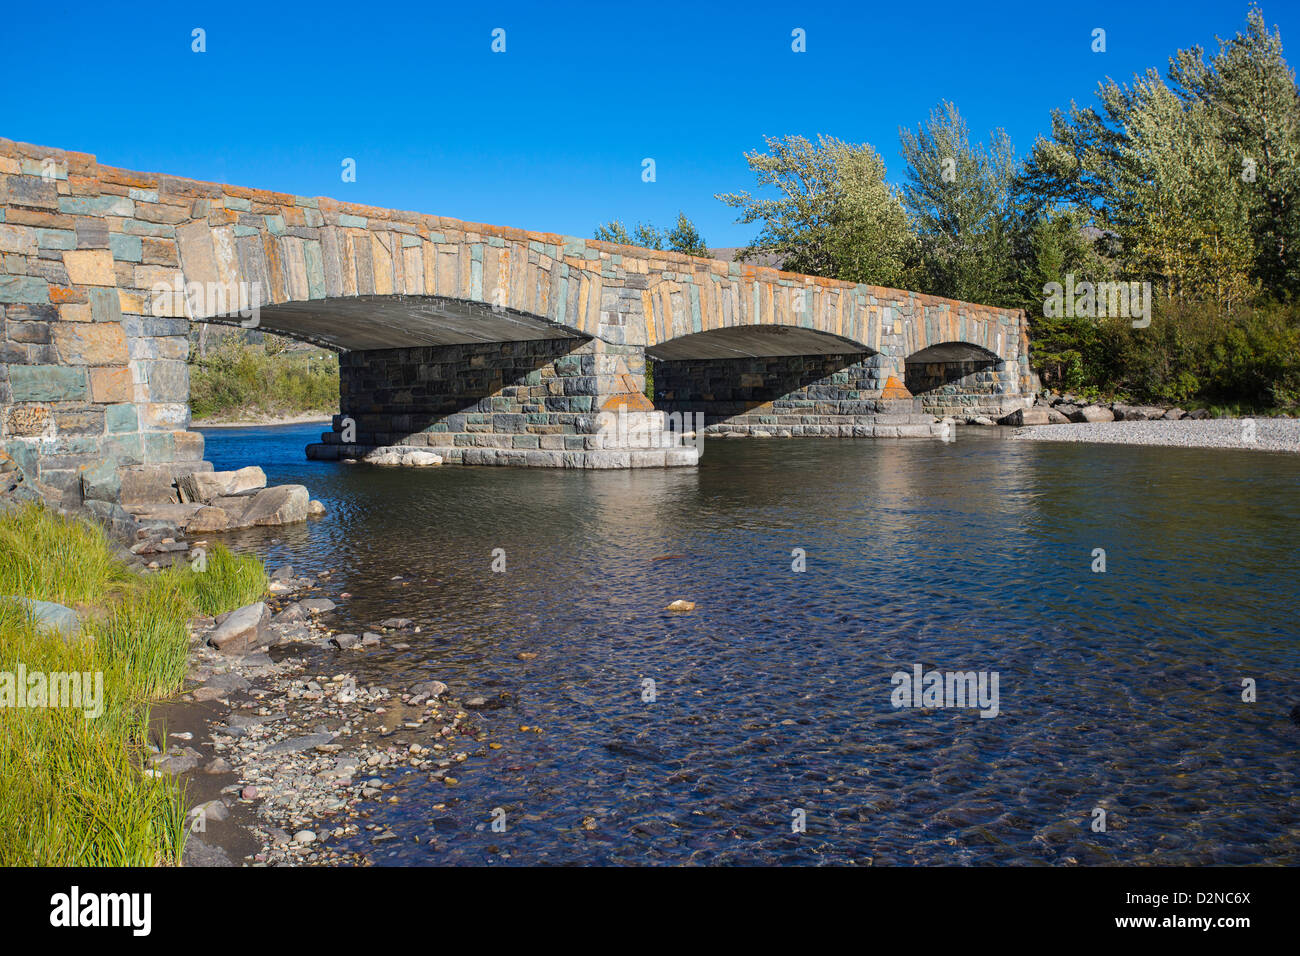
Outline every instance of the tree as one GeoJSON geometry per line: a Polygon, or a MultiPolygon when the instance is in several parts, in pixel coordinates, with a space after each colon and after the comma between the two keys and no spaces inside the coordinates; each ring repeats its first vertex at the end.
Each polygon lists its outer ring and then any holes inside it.
{"type": "Polygon", "coordinates": [[[680,211],[675,227],[667,233],[667,239],[670,249],[680,253],[708,258],[712,255],[693,222],[680,211]]]}
{"type": "Polygon", "coordinates": [[[666,232],[652,225],[639,223],[630,237],[621,220],[613,220],[597,227],[593,236],[597,240],[655,250],[665,249],[665,241],[669,250],[696,256],[709,257],[710,253],[696,226],[683,212],[679,212],[677,222],[673,229],[666,232]]]}
{"type": "Polygon", "coordinates": [[[1018,300],[1016,277],[1017,216],[1012,194],[1019,168],[1008,136],[1001,129],[991,134],[988,146],[971,146],[967,127],[954,103],[944,101],[917,130],[900,129],[901,152],[908,164],[908,181],[902,189],[903,201],[920,244],[927,291],[958,299],[1006,306],[1018,300]]]}
{"type": "Polygon", "coordinates": [[[1220,51],[1208,64],[1200,47],[1175,53],[1163,78],[1153,70],[1135,78],[1131,87],[1108,81],[1097,89],[1100,106],[1053,113],[1053,137],[1037,141],[1022,179],[1023,196],[1037,208],[1072,207],[1115,240],[1115,269],[1125,279],[1156,281],[1165,295],[1177,301],[1214,300],[1230,312],[1261,289],[1286,298],[1300,291],[1300,104],[1293,75],[1283,59],[1280,36],[1268,30],[1259,9],[1250,10],[1246,32],[1220,44],[1220,51]]]}
{"type": "Polygon", "coordinates": [[[1199,47],[1180,52],[1171,60],[1170,78],[1186,100],[1205,104],[1226,150],[1227,172],[1242,180],[1255,251],[1254,275],[1268,288],[1290,294],[1300,289],[1300,100],[1294,74],[1283,59],[1282,42],[1276,28],[1270,32],[1258,6],[1248,12],[1246,31],[1227,41],[1219,39],[1220,51],[1208,65],[1199,47]]]}
{"type": "Polygon", "coordinates": [[[822,135],[815,146],[802,135],[780,138],[764,137],[769,152],[745,153],[747,163],[757,176],[759,187],[774,187],[781,195],[777,198],[758,198],[747,192],[720,194],[716,198],[741,211],[738,224],[762,223],[758,237],[736,254],[738,259],[751,260],[761,255],[775,255],[788,270],[856,282],[899,287],[907,286],[916,260],[916,249],[898,193],[885,182],[885,163],[869,144],[852,144],[822,135]]]}

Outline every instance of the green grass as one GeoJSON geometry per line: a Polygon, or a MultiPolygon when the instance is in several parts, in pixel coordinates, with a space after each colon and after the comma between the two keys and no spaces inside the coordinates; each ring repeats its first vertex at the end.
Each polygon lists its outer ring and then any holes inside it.
{"type": "Polygon", "coordinates": [[[203,574],[184,567],[146,576],[135,575],[117,557],[98,527],[33,506],[0,517],[0,593],[70,604],[82,612],[82,639],[68,642],[37,627],[21,605],[0,600],[0,672],[70,672],[103,674],[102,714],[92,719],[75,709],[0,707],[0,865],[104,866],[176,864],[186,838],[184,793],[172,777],[148,777],[142,772],[151,702],[177,691],[184,677],[189,648],[188,623],[196,613],[218,613],[258,599],[266,592],[266,574],[255,556],[235,556],[219,545],[211,550],[203,574]]]}
{"type": "Polygon", "coordinates": [[[232,338],[224,341],[206,356],[192,358],[190,369],[192,413],[195,419],[269,417],[315,413],[327,415],[338,411],[339,377],[337,354],[324,350],[285,352],[280,344],[244,344],[232,338]]]}

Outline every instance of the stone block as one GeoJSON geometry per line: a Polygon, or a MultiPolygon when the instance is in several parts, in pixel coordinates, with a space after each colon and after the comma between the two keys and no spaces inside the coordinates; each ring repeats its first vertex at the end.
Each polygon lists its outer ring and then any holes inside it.
{"type": "MultiPolygon", "coordinates": [[[[109,433],[115,433],[134,432],[138,430],[138,418],[134,404],[126,403],[109,405],[105,410],[106,428],[109,433]]],[[[92,400],[102,401],[94,398],[94,386],[92,380],[92,400]]]]}
{"type": "Polygon", "coordinates": [[[9,368],[9,380],[12,402],[80,401],[86,399],[88,390],[87,371],[83,368],[75,368],[56,365],[14,365],[9,368]]]}
{"type": "Polygon", "coordinates": [[[306,520],[309,500],[307,489],[300,485],[283,485],[264,489],[256,494],[241,519],[242,523],[255,526],[274,526],[306,520]]]}
{"type": "Polygon", "coordinates": [[[54,344],[61,361],[68,365],[103,366],[124,366],[128,360],[127,340],[122,327],[116,323],[66,323],[60,322],[52,325],[54,344]]]}
{"type": "Polygon", "coordinates": [[[63,253],[63,262],[71,282],[76,285],[100,286],[113,287],[117,284],[114,270],[112,253],[107,250],[71,250],[63,253]]]}

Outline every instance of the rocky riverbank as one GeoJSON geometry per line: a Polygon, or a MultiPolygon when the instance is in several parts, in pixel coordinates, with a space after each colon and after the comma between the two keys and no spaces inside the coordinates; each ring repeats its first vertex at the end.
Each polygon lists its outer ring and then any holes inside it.
{"type": "Polygon", "coordinates": [[[1018,440],[1056,441],[1227,449],[1300,453],[1300,421],[1292,419],[1214,419],[1208,420],[1123,421],[1074,424],[1052,424],[1018,430],[1012,438],[1018,440]]]}
{"type": "Polygon", "coordinates": [[[407,772],[423,773],[451,788],[458,783],[456,768],[473,750],[495,748],[475,727],[468,707],[481,701],[457,702],[440,681],[424,681],[406,689],[361,684],[354,672],[361,655],[383,643],[404,650],[404,640],[420,631],[409,619],[389,618],[358,634],[338,633],[327,624],[337,604],[319,595],[321,583],[283,568],[273,574],[270,599],[212,619],[195,620],[187,688],[177,701],[159,708],[158,727],[185,726],[181,733],[159,731],[151,761],[155,771],[183,774],[194,799],[186,858],[187,865],[367,864],[364,854],[334,848],[339,841],[359,835],[376,847],[396,837],[366,819],[380,801],[395,802],[394,779],[407,772]]]}

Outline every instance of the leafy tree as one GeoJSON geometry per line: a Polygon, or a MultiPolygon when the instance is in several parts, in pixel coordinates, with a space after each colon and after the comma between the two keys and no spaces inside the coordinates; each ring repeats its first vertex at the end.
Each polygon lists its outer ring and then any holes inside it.
{"type": "Polygon", "coordinates": [[[610,222],[600,225],[596,229],[593,237],[597,240],[643,248],[659,250],[663,248],[664,233],[650,225],[638,223],[630,236],[621,220],[611,220],[610,222]]]}
{"type": "Polygon", "coordinates": [[[885,180],[885,163],[869,144],[852,144],[822,135],[815,146],[803,136],[765,137],[768,152],[745,153],[748,165],[757,176],[759,187],[773,187],[781,194],[776,198],[758,198],[747,192],[719,194],[717,198],[740,211],[739,224],[762,223],[759,235],[736,255],[738,259],[751,260],[761,255],[775,255],[787,270],[851,281],[898,287],[908,286],[916,261],[916,246],[897,192],[885,180]]]}
{"type": "Polygon", "coordinates": [[[1012,197],[1019,168],[1008,136],[1003,130],[994,131],[987,146],[971,144],[966,124],[953,102],[943,102],[917,130],[900,129],[901,151],[908,164],[908,180],[902,191],[903,202],[920,243],[927,292],[971,301],[1007,306],[1017,300],[1016,260],[1018,218],[1012,197]]]}
{"type": "Polygon", "coordinates": [[[1204,104],[1227,153],[1227,171],[1241,180],[1256,253],[1254,273],[1266,288],[1290,294],[1300,289],[1300,100],[1294,74],[1284,60],[1281,39],[1276,29],[1270,32],[1258,6],[1248,12],[1246,31],[1227,41],[1219,39],[1220,51],[1207,65],[1200,47],[1180,52],[1171,60],[1170,79],[1186,100],[1204,104]]]}
{"type": "Polygon", "coordinates": [[[667,233],[667,240],[670,249],[683,254],[708,258],[712,255],[693,222],[680,211],[675,227],[667,233]]]}
{"type": "Polygon", "coordinates": [[[1207,64],[1200,48],[1176,52],[1163,79],[1155,70],[1134,78],[1131,88],[1109,81],[1098,88],[1098,107],[1053,112],[1053,137],[1037,141],[1020,184],[1025,201],[1040,209],[1069,205],[1115,240],[1115,270],[1125,278],[1158,282],[1161,292],[1179,301],[1213,300],[1231,312],[1261,289],[1276,296],[1291,296],[1300,285],[1300,109],[1294,77],[1282,57],[1280,36],[1268,30],[1258,9],[1251,9],[1245,33],[1221,44],[1220,52],[1207,64]]]}

